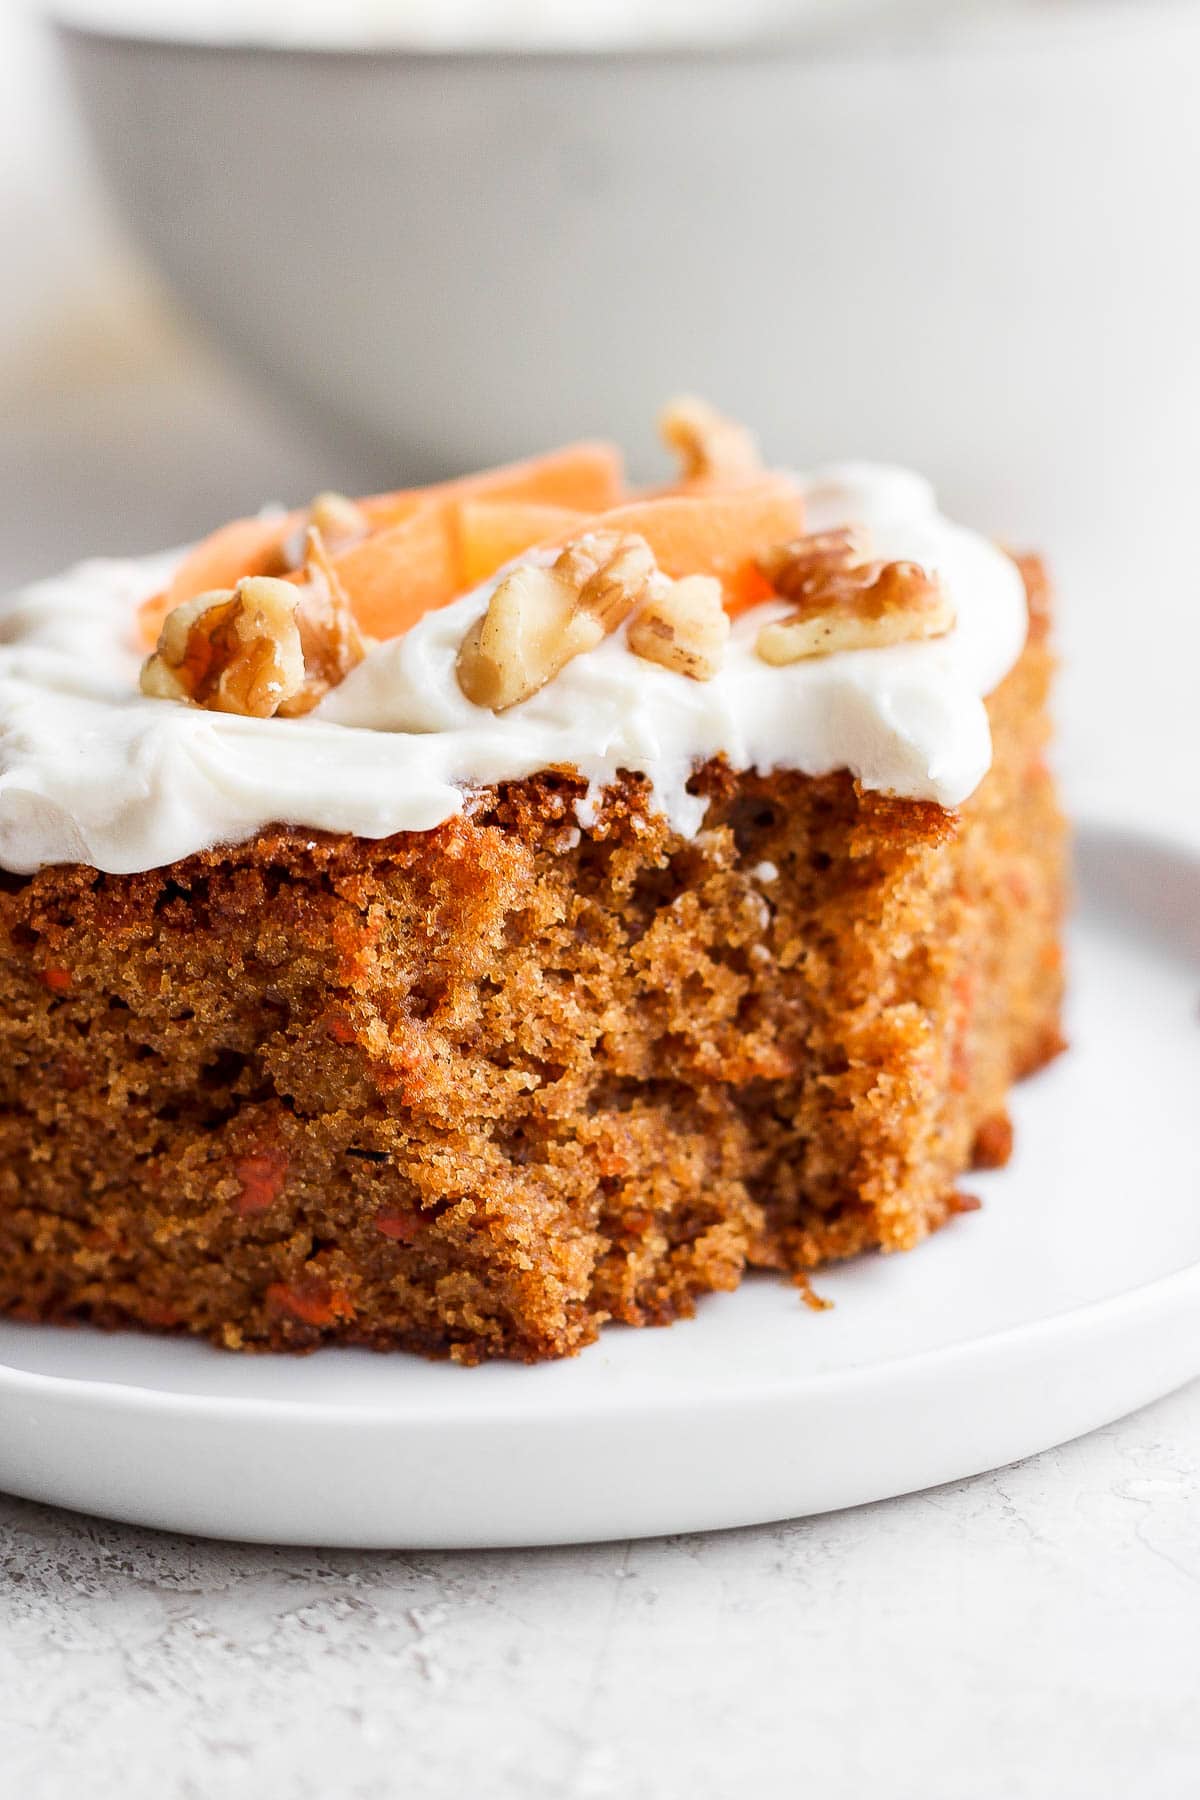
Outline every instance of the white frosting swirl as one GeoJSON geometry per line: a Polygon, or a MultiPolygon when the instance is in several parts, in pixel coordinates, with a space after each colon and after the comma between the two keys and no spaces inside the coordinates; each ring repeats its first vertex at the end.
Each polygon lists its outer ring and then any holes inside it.
{"type": "Polygon", "coordinates": [[[17,873],[75,860],[116,874],[159,867],[205,847],[245,839],[272,821],[378,838],[397,831],[430,829],[463,809],[466,790],[569,762],[589,780],[592,797],[623,768],[649,777],[657,804],[678,830],[691,835],[701,826],[705,803],[685,791],[695,764],[722,751],[737,768],[793,768],[813,776],[848,768],[866,788],[957,806],[973,791],[991,763],[986,697],[1014,664],[1025,639],[1026,613],[1020,573],[1000,549],[940,516],[927,482],[901,470],[852,463],[802,478],[810,530],[850,522],[870,525],[875,555],[912,560],[940,575],[957,609],[957,626],[942,638],[770,667],[753,650],[760,626],[788,610],[776,601],[754,608],[735,623],[722,672],[700,684],[631,655],[621,632],[575,661],[533,698],[499,717],[465,700],[453,666],[463,633],[485,608],[490,583],[423,619],[404,636],[381,643],[309,717],[293,720],[241,718],[139,695],[135,602],[162,585],[176,556],[89,563],[0,600],[0,865],[17,873]]]}

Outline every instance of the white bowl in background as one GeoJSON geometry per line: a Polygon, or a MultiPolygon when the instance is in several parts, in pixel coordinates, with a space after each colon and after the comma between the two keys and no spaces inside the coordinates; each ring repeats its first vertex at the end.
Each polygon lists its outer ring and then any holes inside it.
{"type": "Polygon", "coordinates": [[[64,27],[65,50],[104,168],[136,231],[190,307],[244,363],[378,445],[381,478],[405,478],[485,463],[585,432],[611,434],[633,447],[635,467],[652,468],[651,419],[662,396],[693,387],[756,423],[770,454],[793,461],[864,454],[922,465],[959,509],[1021,539],[1096,546],[1094,572],[1114,583],[1172,578],[1190,561],[1200,436],[1200,248],[1194,214],[1200,176],[1200,10],[1159,0],[1094,0],[1088,5],[1000,6],[989,30],[923,29],[855,49],[631,50],[565,54],[362,52],[186,42],[64,27]]]}

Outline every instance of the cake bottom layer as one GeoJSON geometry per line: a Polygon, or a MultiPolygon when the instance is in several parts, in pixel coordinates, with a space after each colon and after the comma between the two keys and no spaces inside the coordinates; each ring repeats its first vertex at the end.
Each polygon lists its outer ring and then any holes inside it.
{"type": "Polygon", "coordinates": [[[694,779],[710,799],[704,829],[691,841],[672,834],[634,776],[621,779],[588,831],[574,825],[575,779],[554,772],[479,795],[468,818],[378,842],[283,829],[149,873],[116,878],[77,866],[0,879],[0,1311],[18,1317],[199,1333],[231,1348],[308,1348],[332,1339],[474,1359],[558,1357],[588,1343],[606,1320],[663,1325],[758,1265],[796,1275],[869,1248],[907,1249],[969,1203],[956,1188],[963,1170],[1008,1157],[1007,1089],[1058,1051],[1065,832],[1044,760],[1050,667],[1041,576],[1030,564],[1031,635],[1021,661],[990,701],[994,767],[960,813],[861,792],[848,775],[740,774],[710,763],[694,779]]]}

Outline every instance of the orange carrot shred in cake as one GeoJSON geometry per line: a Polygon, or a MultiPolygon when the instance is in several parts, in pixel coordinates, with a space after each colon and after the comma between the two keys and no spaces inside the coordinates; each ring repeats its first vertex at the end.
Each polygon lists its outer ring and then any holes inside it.
{"type": "Polygon", "coordinates": [[[303,1350],[338,1341],[472,1361],[572,1355],[610,1321],[666,1325],[755,1267],[779,1270],[810,1297],[809,1272],[867,1249],[906,1250],[954,1218],[966,1254],[985,1254],[960,1177],[1010,1155],[1009,1087],[1060,1050],[1065,829],[1047,766],[1050,598],[1044,571],[943,517],[927,484],[907,471],[853,463],[801,477],[769,470],[745,427],[689,397],[662,415],[675,481],[637,491],[611,446],[587,441],[471,477],[362,497],[327,489],[296,509],[234,520],[176,558],[90,565],[0,602],[0,1308],[17,1318],[194,1333],[233,1350],[303,1350]]]}

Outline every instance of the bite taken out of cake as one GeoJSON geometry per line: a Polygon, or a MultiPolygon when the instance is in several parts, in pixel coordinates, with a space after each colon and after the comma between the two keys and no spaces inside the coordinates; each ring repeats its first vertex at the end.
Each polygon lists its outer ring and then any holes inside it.
{"type": "Polygon", "coordinates": [[[351,500],[338,494],[233,522],[184,554],[84,566],[0,601],[0,1312],[19,1318],[196,1333],[232,1349],[307,1349],[333,1340],[474,1360],[561,1357],[592,1341],[605,1321],[664,1325],[757,1266],[802,1280],[822,1263],[877,1248],[907,1250],[973,1202],[958,1187],[965,1170],[1007,1160],[1009,1086],[1060,1050],[1065,833],[1048,767],[1049,601],[1042,568],[947,520],[918,475],[857,463],[802,476],[763,468],[749,432],[694,400],[663,416],[680,471],[668,487],[629,491],[615,450],[588,442],[456,482],[351,500]]]}

